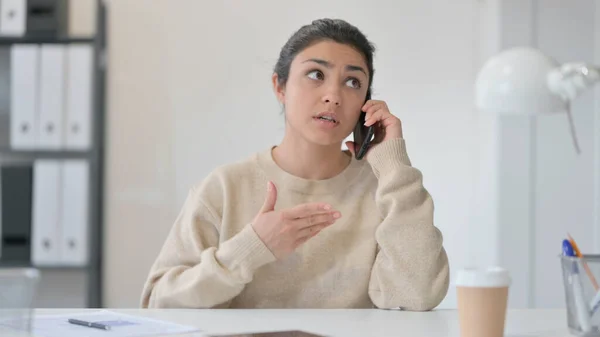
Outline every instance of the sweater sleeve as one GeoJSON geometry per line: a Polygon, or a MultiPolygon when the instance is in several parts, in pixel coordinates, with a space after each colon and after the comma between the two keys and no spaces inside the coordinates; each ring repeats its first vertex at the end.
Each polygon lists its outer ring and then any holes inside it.
{"type": "Polygon", "coordinates": [[[227,307],[233,298],[239,294],[252,279],[254,271],[259,267],[275,260],[274,256],[257,235],[249,223],[241,231],[226,241],[219,243],[220,218],[205,200],[206,189],[199,187],[191,189],[185,203],[172,228],[156,260],[152,266],[142,292],[141,307],[146,308],[210,308],[227,307]]]}
{"type": "Polygon", "coordinates": [[[376,258],[371,274],[369,289],[369,297],[378,308],[401,308],[407,310],[422,311],[431,310],[441,302],[447,293],[449,285],[449,268],[447,256],[442,244],[442,234],[433,224],[434,205],[431,197],[422,184],[422,175],[420,171],[412,167],[406,151],[404,139],[393,139],[381,143],[369,153],[367,158],[378,180],[375,198],[377,207],[383,220],[375,232],[378,249],[376,258]]]}

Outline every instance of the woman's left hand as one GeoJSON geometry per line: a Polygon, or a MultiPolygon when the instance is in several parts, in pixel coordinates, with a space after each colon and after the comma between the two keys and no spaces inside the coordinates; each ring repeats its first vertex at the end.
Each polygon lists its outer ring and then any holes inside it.
{"type": "MultiPolygon", "coordinates": [[[[403,137],[402,128],[400,119],[393,115],[390,111],[385,101],[377,100],[368,100],[361,110],[366,112],[365,121],[365,127],[374,126],[375,130],[374,138],[369,147],[367,154],[378,144],[387,140],[401,138],[403,137]]],[[[354,142],[350,141],[345,143],[354,156],[354,142]]]]}

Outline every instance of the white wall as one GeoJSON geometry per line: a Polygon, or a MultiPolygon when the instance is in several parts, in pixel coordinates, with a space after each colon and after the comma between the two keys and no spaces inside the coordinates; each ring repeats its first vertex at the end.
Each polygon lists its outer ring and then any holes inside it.
{"type": "MultiPolygon", "coordinates": [[[[569,231],[574,236],[584,253],[600,253],[600,204],[599,199],[600,163],[600,115],[597,107],[600,102],[600,95],[590,90],[577,99],[571,106],[582,154],[577,155],[572,144],[566,113],[530,119],[516,116],[503,117],[500,121],[499,148],[497,160],[498,187],[495,191],[496,196],[498,235],[498,261],[512,270],[514,283],[511,289],[511,304],[515,307],[540,307],[545,308],[564,307],[565,303],[560,263],[561,243],[569,231]]],[[[598,64],[600,60],[600,41],[596,33],[600,24],[600,6],[593,0],[562,1],[558,0],[513,0],[500,2],[498,33],[490,37],[497,39],[499,49],[522,45],[534,46],[559,62],[580,61],[598,64]]]]}
{"type": "Polygon", "coordinates": [[[108,98],[106,144],[104,240],[103,245],[103,305],[114,307],[137,307],[142,283],[176,213],[176,202],[173,146],[175,142],[172,127],[174,118],[170,105],[169,84],[166,80],[167,74],[166,35],[168,31],[161,14],[167,2],[155,2],[162,5],[150,6],[146,2],[117,0],[109,3],[108,32],[109,43],[107,92],[108,98]]]}
{"type": "MultiPolygon", "coordinates": [[[[236,160],[281,141],[284,121],[270,87],[271,71],[281,47],[294,30],[314,19],[327,16],[343,18],[359,27],[376,43],[374,98],[386,100],[392,111],[402,120],[412,162],[424,172],[424,182],[436,201],[435,221],[444,234],[452,271],[471,263],[485,261],[488,251],[479,249],[493,245],[494,229],[471,218],[472,202],[479,170],[478,119],[473,108],[473,82],[480,60],[479,14],[481,3],[475,0],[452,2],[439,1],[351,0],[290,2],[269,0],[247,2],[182,0],[160,1],[117,0],[109,3],[109,47],[108,114],[104,278],[104,305],[112,307],[137,307],[142,285],[190,186],[201,179],[217,165],[236,160]],[[492,239],[468,246],[465,241],[475,242],[471,234],[476,232],[492,239]],[[214,141],[218,135],[225,141],[214,141]]],[[[442,307],[455,306],[455,295],[452,287],[442,307]]]]}
{"type": "MultiPolygon", "coordinates": [[[[594,97],[594,92],[590,90],[585,93],[572,104],[572,112],[582,153],[577,155],[572,144],[566,115],[562,114],[538,120],[534,134],[535,144],[533,155],[535,164],[534,179],[534,225],[535,243],[533,248],[534,274],[534,289],[532,307],[563,307],[565,302],[560,265],[555,256],[561,245],[561,241],[569,231],[574,237],[584,253],[600,252],[599,238],[592,235],[599,228],[600,223],[594,223],[594,213],[600,210],[600,204],[594,202],[594,180],[600,178],[600,167],[594,167],[594,162],[600,152],[593,142],[600,132],[599,125],[595,120],[595,103],[600,97],[594,97]]],[[[600,17],[596,15],[597,1],[583,0],[566,3],[556,0],[539,2],[537,18],[537,44],[540,49],[550,54],[560,62],[579,61],[598,63],[600,54],[595,53],[595,49],[600,43],[594,29],[600,17]]]]}

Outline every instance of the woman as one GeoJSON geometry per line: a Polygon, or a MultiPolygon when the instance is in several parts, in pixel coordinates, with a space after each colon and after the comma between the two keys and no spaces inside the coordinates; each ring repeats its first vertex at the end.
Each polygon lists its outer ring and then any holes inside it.
{"type": "Polygon", "coordinates": [[[192,189],[157,259],[152,267],[142,295],[142,307],[221,308],[401,308],[408,310],[430,310],[441,302],[448,289],[449,267],[440,232],[433,224],[433,201],[423,186],[421,172],[412,167],[407,154],[400,120],[390,113],[385,101],[367,100],[373,78],[373,46],[357,28],[341,20],[323,19],[303,27],[293,35],[282,49],[272,78],[275,95],[284,107],[286,122],[285,136],[280,144],[239,162],[219,167],[192,189]],[[366,114],[366,126],[376,125],[375,138],[363,160],[355,159],[353,142],[346,142],[350,151],[341,151],[341,144],[353,130],[362,109],[366,114]]]}

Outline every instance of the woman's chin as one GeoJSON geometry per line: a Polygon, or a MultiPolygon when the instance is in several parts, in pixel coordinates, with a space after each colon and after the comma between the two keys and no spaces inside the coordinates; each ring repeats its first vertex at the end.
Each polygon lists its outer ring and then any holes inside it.
{"type": "Polygon", "coordinates": [[[319,136],[312,136],[314,137],[309,137],[310,142],[315,144],[316,145],[327,147],[331,147],[335,146],[341,148],[342,143],[344,142],[345,138],[328,136],[329,137],[319,136]]]}

